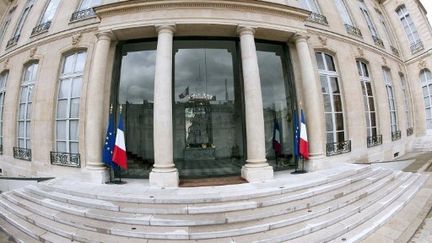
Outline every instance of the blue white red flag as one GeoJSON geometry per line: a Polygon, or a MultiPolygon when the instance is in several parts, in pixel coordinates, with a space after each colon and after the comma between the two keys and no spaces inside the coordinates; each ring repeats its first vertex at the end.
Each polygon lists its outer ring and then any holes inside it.
{"type": "Polygon", "coordinates": [[[119,166],[124,169],[127,169],[127,159],[125,142],[124,133],[124,128],[123,123],[122,114],[120,111],[119,125],[118,125],[116,137],[114,150],[112,160],[119,166]]]}
{"type": "Polygon", "coordinates": [[[115,165],[112,160],[113,153],[115,142],[115,135],[114,118],[112,112],[112,110],[110,110],[108,125],[105,138],[105,141],[102,154],[102,159],[105,164],[110,167],[113,168],[115,165]]]}
{"type": "Polygon", "coordinates": [[[309,154],[308,141],[306,125],[304,114],[302,109],[301,111],[301,120],[300,139],[300,145],[299,152],[301,156],[306,159],[309,159],[309,154]]]}
{"type": "Polygon", "coordinates": [[[300,131],[300,126],[298,112],[297,110],[294,110],[294,154],[295,158],[299,158],[300,154],[299,153],[299,149],[300,131]]]}
{"type": "Polygon", "coordinates": [[[277,120],[278,119],[274,119],[274,123],[273,138],[273,148],[277,156],[281,154],[281,134],[279,124],[277,120]]]}

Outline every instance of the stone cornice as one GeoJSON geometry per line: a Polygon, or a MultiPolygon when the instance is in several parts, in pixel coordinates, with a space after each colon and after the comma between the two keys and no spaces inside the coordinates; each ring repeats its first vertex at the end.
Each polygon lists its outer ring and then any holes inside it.
{"type": "Polygon", "coordinates": [[[106,17],[113,16],[130,12],[138,12],[147,10],[175,8],[175,9],[182,8],[192,9],[197,8],[214,8],[247,11],[252,12],[267,13],[275,15],[289,16],[297,18],[303,22],[309,15],[309,11],[292,6],[256,0],[203,0],[199,1],[193,0],[132,0],[130,1],[125,1],[108,4],[95,7],[95,11],[98,17],[102,20],[106,17]]]}

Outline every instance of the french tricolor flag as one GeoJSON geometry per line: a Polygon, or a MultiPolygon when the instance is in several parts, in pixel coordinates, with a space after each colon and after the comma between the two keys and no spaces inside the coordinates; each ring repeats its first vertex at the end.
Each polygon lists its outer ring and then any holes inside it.
{"type": "Polygon", "coordinates": [[[124,128],[122,116],[122,113],[120,113],[119,123],[116,136],[115,145],[113,153],[112,161],[114,162],[119,166],[124,169],[127,169],[127,159],[125,141],[124,132],[124,128]]]}
{"type": "Polygon", "coordinates": [[[301,120],[300,137],[300,141],[299,152],[301,156],[303,156],[304,159],[309,159],[308,139],[307,136],[306,124],[304,114],[302,109],[301,112],[301,120]]]}

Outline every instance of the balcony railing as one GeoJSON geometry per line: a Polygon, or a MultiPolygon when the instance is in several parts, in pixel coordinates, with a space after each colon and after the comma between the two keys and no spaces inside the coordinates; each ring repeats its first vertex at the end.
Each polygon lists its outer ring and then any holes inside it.
{"type": "Polygon", "coordinates": [[[348,141],[333,143],[327,143],[326,146],[326,152],[327,156],[331,156],[340,154],[347,153],[351,151],[351,142],[350,140],[346,140],[348,141]]]}
{"type": "Polygon", "coordinates": [[[32,36],[46,32],[47,32],[51,25],[52,21],[50,21],[40,24],[37,26],[33,28],[31,35],[32,36]]]}
{"type": "Polygon", "coordinates": [[[20,37],[20,35],[17,35],[13,37],[7,42],[6,48],[8,48],[12,46],[16,45],[20,37]]]}
{"type": "Polygon", "coordinates": [[[382,144],[382,135],[378,135],[374,136],[368,136],[367,139],[367,146],[368,148],[380,145],[382,144]]]}
{"type": "Polygon", "coordinates": [[[407,136],[411,136],[414,132],[414,131],[413,127],[411,127],[407,129],[407,136]]]}
{"type": "Polygon", "coordinates": [[[70,167],[80,168],[81,167],[80,158],[80,154],[78,153],[57,152],[55,152],[51,151],[50,154],[50,158],[52,166],[53,165],[65,166],[70,167]]]}
{"type": "Polygon", "coordinates": [[[392,141],[395,141],[401,139],[401,131],[399,130],[391,133],[392,141]]]}
{"type": "Polygon", "coordinates": [[[4,154],[3,153],[3,145],[0,145],[0,155],[4,154]]]}
{"type": "Polygon", "coordinates": [[[32,153],[31,149],[17,147],[13,147],[13,156],[14,158],[24,160],[31,161],[32,157],[32,153]]]}
{"type": "Polygon", "coordinates": [[[382,48],[384,48],[384,44],[382,40],[376,36],[372,36],[373,38],[373,40],[375,44],[376,45],[382,48]]]}
{"type": "Polygon", "coordinates": [[[398,49],[392,46],[390,46],[391,48],[392,53],[397,56],[400,57],[400,53],[399,53],[398,49]]]}
{"type": "Polygon", "coordinates": [[[424,49],[424,46],[421,40],[418,41],[410,45],[410,49],[412,54],[414,54],[424,49]]]}
{"type": "Polygon", "coordinates": [[[328,23],[327,19],[324,15],[318,14],[320,13],[311,12],[311,13],[307,19],[309,21],[317,23],[324,25],[328,25],[328,23]]]}
{"type": "Polygon", "coordinates": [[[96,15],[93,9],[94,8],[89,8],[87,9],[86,9],[74,12],[71,17],[70,22],[78,21],[81,20],[93,17],[96,15]]]}
{"type": "Polygon", "coordinates": [[[358,37],[362,37],[362,34],[360,29],[354,26],[347,24],[345,24],[345,28],[348,34],[350,34],[358,37]]]}

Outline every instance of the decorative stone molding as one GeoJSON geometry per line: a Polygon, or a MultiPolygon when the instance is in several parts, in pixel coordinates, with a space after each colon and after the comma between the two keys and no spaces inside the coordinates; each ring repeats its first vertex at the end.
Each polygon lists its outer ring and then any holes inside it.
{"type": "Polygon", "coordinates": [[[327,46],[327,40],[328,38],[327,37],[319,36],[318,35],[318,39],[323,46],[327,46]]]}
{"type": "Polygon", "coordinates": [[[72,45],[74,46],[78,45],[80,41],[82,36],[81,32],[80,32],[76,34],[71,37],[72,45]]]}
{"type": "Polygon", "coordinates": [[[387,65],[387,59],[383,56],[381,56],[383,64],[386,65],[387,65]]]}
{"type": "Polygon", "coordinates": [[[357,47],[357,50],[359,54],[359,56],[364,57],[365,56],[364,51],[361,47],[357,47]]]}
{"type": "Polygon", "coordinates": [[[3,64],[3,68],[6,69],[8,68],[9,60],[9,58],[5,59],[5,60],[3,64]]]}
{"type": "Polygon", "coordinates": [[[37,49],[36,47],[32,47],[29,52],[29,58],[31,59],[35,56],[37,49]]]}
{"type": "Polygon", "coordinates": [[[419,61],[418,64],[419,69],[423,69],[426,68],[426,61],[423,59],[419,61]]]}

